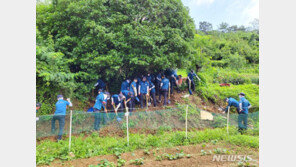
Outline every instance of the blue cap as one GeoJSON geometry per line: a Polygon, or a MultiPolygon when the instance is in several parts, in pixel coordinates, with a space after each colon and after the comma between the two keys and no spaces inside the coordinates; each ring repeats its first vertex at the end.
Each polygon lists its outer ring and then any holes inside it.
{"type": "Polygon", "coordinates": [[[239,95],[246,96],[244,95],[246,94],[242,93],[237,94],[239,95]]]}
{"type": "Polygon", "coordinates": [[[60,99],[58,98],[63,98],[63,95],[58,95],[57,98],[60,99]]]}

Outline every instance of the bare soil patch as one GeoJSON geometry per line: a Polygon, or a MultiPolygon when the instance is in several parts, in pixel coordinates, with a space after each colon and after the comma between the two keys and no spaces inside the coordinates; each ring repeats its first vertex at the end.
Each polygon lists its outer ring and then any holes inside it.
{"type": "MultiPolygon", "coordinates": [[[[254,149],[244,148],[223,143],[220,142],[215,145],[213,144],[205,144],[205,147],[203,144],[186,146],[182,146],[170,148],[164,148],[158,149],[154,148],[149,150],[150,154],[148,155],[144,153],[144,150],[137,150],[133,152],[123,153],[122,155],[122,159],[126,160],[125,166],[129,167],[136,166],[130,163],[130,160],[134,160],[140,158],[144,158],[144,162],[143,167],[165,167],[163,166],[172,167],[228,167],[237,166],[238,162],[239,161],[229,162],[226,161],[222,162],[213,161],[213,154],[205,155],[201,155],[201,150],[205,150],[207,152],[212,151],[217,148],[221,148],[226,149],[230,152],[229,155],[249,155],[253,159],[252,164],[259,166],[259,153],[258,149],[254,149]],[[185,157],[180,159],[174,160],[165,160],[157,161],[156,158],[157,155],[161,155],[165,153],[171,154],[175,154],[180,152],[182,149],[185,154],[189,154],[192,156],[189,158],[185,157]],[[153,156],[153,152],[155,153],[153,156]]],[[[105,155],[101,156],[98,156],[85,159],[78,159],[70,161],[66,161],[56,160],[47,166],[40,166],[43,167],[87,167],[90,165],[97,165],[101,160],[105,159],[116,164],[117,158],[113,155],[105,155]]]]}

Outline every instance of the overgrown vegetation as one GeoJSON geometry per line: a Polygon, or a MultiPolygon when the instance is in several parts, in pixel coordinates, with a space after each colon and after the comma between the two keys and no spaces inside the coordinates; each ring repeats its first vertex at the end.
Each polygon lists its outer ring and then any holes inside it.
{"type": "MultiPolygon", "coordinates": [[[[37,101],[43,104],[38,114],[49,114],[53,112],[56,95],[61,93],[75,100],[74,105],[76,109],[86,108],[92,98],[93,86],[97,79],[101,78],[106,82],[111,93],[118,93],[121,81],[125,78],[135,75],[144,74],[149,71],[154,72],[170,68],[176,68],[183,69],[181,73],[185,78],[189,69],[197,70],[203,82],[199,85],[203,91],[199,91],[203,98],[218,101],[230,93],[216,93],[216,84],[226,82],[234,85],[251,84],[259,84],[258,72],[259,52],[259,40],[258,29],[250,29],[234,25],[230,26],[226,23],[221,24],[219,30],[212,30],[210,23],[201,22],[197,31],[192,19],[189,15],[188,9],[184,6],[180,0],[163,1],[155,0],[148,1],[126,0],[60,0],[53,3],[37,2],[37,13],[36,22],[37,28],[36,33],[36,75],[37,101]],[[204,91],[204,86],[208,86],[207,92],[204,91]]],[[[258,98],[251,93],[250,100],[258,107],[258,98]]],[[[242,86],[235,90],[247,92],[249,87],[242,86]]]]}

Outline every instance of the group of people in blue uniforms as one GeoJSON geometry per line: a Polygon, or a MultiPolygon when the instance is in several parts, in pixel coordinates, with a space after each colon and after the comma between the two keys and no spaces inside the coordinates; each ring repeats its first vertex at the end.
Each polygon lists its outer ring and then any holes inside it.
{"type": "Polygon", "coordinates": [[[228,112],[230,107],[232,106],[236,108],[237,113],[239,114],[238,117],[238,128],[239,132],[243,133],[246,129],[247,131],[248,123],[248,112],[250,107],[251,109],[251,104],[249,102],[246,98],[244,93],[239,93],[239,101],[231,97],[226,98],[225,100],[228,104],[226,108],[225,109],[225,113],[227,113],[228,112]]]}
{"type": "MultiPolygon", "coordinates": [[[[114,94],[111,96],[106,90],[106,85],[103,81],[99,79],[95,85],[98,91],[98,95],[96,97],[94,106],[87,111],[94,113],[94,130],[99,130],[100,126],[100,121],[107,122],[107,101],[111,99],[111,105],[115,113],[119,112],[123,112],[124,108],[131,114],[135,108],[136,101],[140,104],[141,108],[148,107],[148,104],[153,104],[153,106],[157,106],[157,103],[161,103],[162,95],[164,100],[162,105],[166,106],[168,103],[168,94],[171,93],[172,94],[175,88],[179,93],[180,91],[178,81],[183,78],[181,75],[177,75],[176,71],[171,71],[171,73],[163,73],[159,72],[156,75],[149,73],[145,76],[138,77],[134,77],[132,82],[129,78],[122,82],[121,87],[119,94],[114,94]],[[156,98],[158,94],[158,99],[156,98]]],[[[224,99],[228,104],[225,110],[226,113],[229,107],[234,106],[239,114],[238,121],[239,130],[242,131],[247,129],[248,110],[251,106],[249,102],[245,97],[245,93],[240,93],[239,96],[240,100],[238,101],[231,97],[224,99]]],[[[72,106],[70,99],[64,100],[62,94],[57,96],[58,101],[57,101],[55,106],[56,110],[52,119],[51,126],[52,133],[55,133],[55,122],[58,121],[59,125],[58,140],[61,140],[65,123],[66,110],[67,106],[72,106]]],[[[191,70],[189,73],[187,78],[188,88],[190,95],[195,89],[194,76],[199,80],[201,79],[191,70]]],[[[41,103],[36,103],[36,113],[41,106],[41,103]]],[[[119,121],[122,119],[118,117],[117,120],[119,121]]]]}

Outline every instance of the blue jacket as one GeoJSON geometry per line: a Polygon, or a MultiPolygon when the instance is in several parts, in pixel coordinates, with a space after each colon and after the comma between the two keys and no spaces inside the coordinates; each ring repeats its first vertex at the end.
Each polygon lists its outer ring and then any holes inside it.
{"type": "Polygon", "coordinates": [[[163,84],[161,88],[161,89],[168,90],[169,88],[169,83],[170,83],[168,79],[167,78],[163,78],[161,82],[163,84]]]}
{"type": "Polygon", "coordinates": [[[96,98],[96,101],[94,106],[92,107],[97,109],[100,110],[103,108],[104,108],[103,103],[104,99],[104,95],[102,91],[96,98]]]}
{"type": "Polygon", "coordinates": [[[140,86],[140,93],[145,93],[143,94],[149,93],[147,91],[147,87],[149,87],[149,82],[147,81],[143,82],[143,80],[140,84],[141,88],[140,86]]]}
{"type": "Polygon", "coordinates": [[[158,74],[156,78],[156,82],[159,83],[161,83],[162,78],[161,80],[161,74],[158,74]]]}
{"type": "Polygon", "coordinates": [[[242,104],[242,112],[246,114],[248,114],[248,108],[250,105],[249,101],[244,97],[243,97],[241,98],[240,99],[239,104],[242,104]]]}
{"type": "Polygon", "coordinates": [[[192,72],[188,73],[188,75],[189,79],[193,81],[194,77],[198,76],[194,73],[190,73],[192,72]]]}
{"type": "Polygon", "coordinates": [[[122,93],[126,98],[127,101],[131,96],[127,94],[129,93],[133,93],[127,90],[123,90],[125,91],[122,91],[122,93]]]}
{"type": "Polygon", "coordinates": [[[228,111],[228,108],[232,106],[237,107],[235,108],[239,108],[239,103],[236,99],[229,97],[228,100],[229,98],[227,109],[226,107],[226,111],[228,111]]]}
{"type": "Polygon", "coordinates": [[[153,89],[151,89],[150,93],[155,93],[155,88],[155,84],[154,86],[153,82],[149,82],[149,88],[151,88],[153,89]],[[153,88],[151,87],[154,87],[154,88],[153,88]]]}
{"type": "Polygon", "coordinates": [[[132,94],[135,94],[133,87],[134,85],[134,87],[136,90],[136,92],[138,88],[137,87],[137,83],[133,81],[130,86],[130,91],[134,93],[132,94]]]}
{"type": "Polygon", "coordinates": [[[106,84],[100,79],[97,81],[97,86],[100,88],[105,89],[106,84]]]}
{"type": "Polygon", "coordinates": [[[125,90],[129,90],[129,86],[130,86],[128,82],[127,81],[123,81],[125,82],[122,82],[121,87],[121,91],[125,90]]]}
{"type": "Polygon", "coordinates": [[[147,80],[150,82],[154,82],[155,80],[155,76],[152,74],[151,73],[149,77],[147,74],[147,80]]]}
{"type": "Polygon", "coordinates": [[[120,103],[121,103],[121,101],[119,97],[119,95],[115,94],[110,98],[112,98],[114,103],[117,105],[120,103]]]}
{"type": "Polygon", "coordinates": [[[55,105],[56,106],[56,110],[54,114],[57,115],[66,115],[66,106],[71,104],[67,101],[61,99],[57,101],[55,105]]]}

